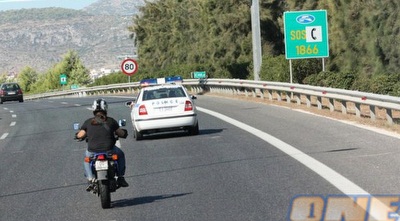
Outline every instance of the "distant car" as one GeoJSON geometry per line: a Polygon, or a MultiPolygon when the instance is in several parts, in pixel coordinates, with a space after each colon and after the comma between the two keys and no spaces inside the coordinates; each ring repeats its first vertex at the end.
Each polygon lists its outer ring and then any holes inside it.
{"type": "Polygon", "coordinates": [[[140,91],[135,101],[125,103],[131,106],[131,118],[134,130],[134,136],[136,140],[142,140],[144,134],[149,134],[168,131],[175,131],[184,130],[190,135],[195,135],[199,134],[199,126],[197,116],[197,111],[193,100],[197,97],[189,95],[185,87],[178,83],[167,83],[170,82],[179,82],[179,78],[165,78],[168,80],[162,79],[150,79],[141,81],[141,85],[144,86],[140,91]]]}
{"type": "Polygon", "coordinates": [[[0,104],[3,104],[3,102],[8,101],[17,101],[22,102],[24,101],[23,97],[23,93],[21,88],[20,87],[17,83],[2,83],[0,86],[0,104]]]}

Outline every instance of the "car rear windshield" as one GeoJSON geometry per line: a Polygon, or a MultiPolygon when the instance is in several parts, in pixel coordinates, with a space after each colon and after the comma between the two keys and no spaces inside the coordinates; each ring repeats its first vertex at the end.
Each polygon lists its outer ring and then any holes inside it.
{"type": "Polygon", "coordinates": [[[182,97],[186,97],[185,93],[183,89],[184,88],[160,88],[158,89],[152,90],[148,90],[144,91],[143,96],[143,101],[157,99],[167,98],[182,97]]]}
{"type": "Polygon", "coordinates": [[[19,85],[17,84],[4,84],[1,89],[3,90],[10,91],[14,91],[19,90],[19,85]]]}

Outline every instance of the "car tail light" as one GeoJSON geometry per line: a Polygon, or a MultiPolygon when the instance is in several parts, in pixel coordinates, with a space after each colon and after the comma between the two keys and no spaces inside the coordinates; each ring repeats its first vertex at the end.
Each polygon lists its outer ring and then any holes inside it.
{"type": "Polygon", "coordinates": [[[141,105],[139,108],[139,115],[147,115],[148,113],[147,114],[147,110],[145,106],[146,105],[141,105]]]}
{"type": "Polygon", "coordinates": [[[4,90],[0,90],[0,95],[4,95],[4,93],[5,95],[4,90]]]}
{"type": "Polygon", "coordinates": [[[90,162],[90,157],[85,157],[84,160],[87,164],[88,163],[90,162]]]}
{"type": "Polygon", "coordinates": [[[17,93],[19,94],[23,94],[22,90],[20,89],[19,88],[17,93]]]}
{"type": "Polygon", "coordinates": [[[97,159],[100,160],[105,160],[105,155],[103,154],[99,155],[98,155],[97,159]]]}
{"type": "Polygon", "coordinates": [[[191,101],[187,100],[185,104],[185,109],[183,110],[188,111],[192,111],[193,110],[193,106],[191,101]]]}

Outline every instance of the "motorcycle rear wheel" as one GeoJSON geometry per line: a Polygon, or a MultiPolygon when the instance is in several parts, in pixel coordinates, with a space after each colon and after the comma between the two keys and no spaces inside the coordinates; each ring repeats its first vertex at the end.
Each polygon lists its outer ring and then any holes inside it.
{"type": "Polygon", "coordinates": [[[107,180],[100,180],[99,182],[98,180],[99,192],[99,193],[101,201],[101,205],[103,209],[110,208],[111,206],[111,197],[109,185],[109,181],[107,180]]]}

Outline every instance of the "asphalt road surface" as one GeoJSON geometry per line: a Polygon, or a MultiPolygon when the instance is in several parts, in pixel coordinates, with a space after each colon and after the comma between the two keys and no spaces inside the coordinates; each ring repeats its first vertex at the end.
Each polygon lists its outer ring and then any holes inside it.
{"type": "MultiPolygon", "coordinates": [[[[241,220],[286,220],[294,198],[300,195],[319,195],[324,196],[348,194],[377,194],[382,195],[399,194],[400,168],[399,139],[325,118],[274,106],[216,97],[198,96],[196,103],[199,108],[200,135],[190,136],[180,132],[150,136],[140,142],[133,139],[131,122],[127,120],[126,128],[130,133],[127,139],[119,141],[127,159],[127,169],[126,178],[131,187],[118,189],[112,196],[112,209],[101,209],[99,197],[85,191],[86,181],[83,175],[83,155],[86,143],[74,141],[73,122],[81,123],[92,114],[89,109],[95,97],[51,99],[23,102],[6,102],[0,106],[0,220],[10,221],[31,220],[88,220],[105,221],[136,220],[140,221],[153,220],[228,221],[241,220]]],[[[123,105],[129,97],[106,97],[109,104],[109,115],[116,119],[129,119],[131,110],[123,105]]]]}

